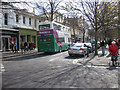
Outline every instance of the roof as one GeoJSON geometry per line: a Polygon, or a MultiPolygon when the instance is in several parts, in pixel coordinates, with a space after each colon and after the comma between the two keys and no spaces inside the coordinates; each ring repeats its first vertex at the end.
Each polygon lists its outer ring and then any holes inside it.
{"type": "Polygon", "coordinates": [[[2,5],[7,5],[11,6],[11,8],[17,12],[20,12],[21,14],[21,12],[25,14],[25,13],[34,14],[32,15],[37,15],[35,12],[34,7],[32,7],[32,6],[27,4],[27,2],[17,1],[3,0],[2,1],[2,5]]]}

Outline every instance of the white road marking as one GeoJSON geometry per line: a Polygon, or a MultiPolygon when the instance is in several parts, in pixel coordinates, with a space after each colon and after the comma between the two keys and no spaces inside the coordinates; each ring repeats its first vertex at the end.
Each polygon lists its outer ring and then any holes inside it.
{"type": "Polygon", "coordinates": [[[55,57],[49,60],[50,62],[56,60],[60,59],[62,56],[61,55],[65,54],[64,55],[68,53],[66,52],[63,52],[63,53],[59,53],[51,56],[53,57],[55,57]]]}
{"type": "Polygon", "coordinates": [[[64,54],[64,55],[67,54],[67,50],[66,52],[62,52],[51,56],[58,56],[64,54]]]}
{"type": "Polygon", "coordinates": [[[78,63],[78,59],[74,59],[76,60],[73,60],[73,64],[77,64],[78,63]]]}
{"type": "Polygon", "coordinates": [[[50,62],[55,60],[61,57],[57,57],[49,60],[50,62]]]}
{"type": "Polygon", "coordinates": [[[1,72],[4,72],[5,70],[4,66],[5,65],[1,64],[1,72]]]}

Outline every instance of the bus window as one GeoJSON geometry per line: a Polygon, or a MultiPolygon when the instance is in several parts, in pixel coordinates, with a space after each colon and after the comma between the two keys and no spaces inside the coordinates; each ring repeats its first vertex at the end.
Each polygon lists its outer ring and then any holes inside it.
{"type": "Polygon", "coordinates": [[[40,42],[43,42],[43,38],[40,38],[40,42]]]}
{"type": "Polygon", "coordinates": [[[51,38],[40,38],[40,42],[51,42],[51,38]]]}
{"type": "Polygon", "coordinates": [[[60,31],[61,30],[61,26],[59,25],[53,24],[53,26],[55,30],[59,30],[60,31]]]}
{"type": "Polygon", "coordinates": [[[71,42],[71,38],[68,38],[68,42],[71,42]]]}
{"type": "Polygon", "coordinates": [[[58,26],[58,30],[60,31],[61,30],[61,26],[59,24],[58,26]]]}
{"type": "Polygon", "coordinates": [[[60,43],[64,43],[65,42],[64,38],[57,38],[57,42],[60,43]]]}
{"type": "Polygon", "coordinates": [[[47,38],[47,40],[46,38],[47,42],[51,42],[51,38],[47,38]]]}
{"type": "Polygon", "coordinates": [[[54,29],[58,30],[57,29],[57,25],[55,24],[53,24],[54,29]]]}
{"type": "Polygon", "coordinates": [[[45,24],[47,25],[39,25],[39,30],[43,30],[50,29],[50,24],[45,24]]]}

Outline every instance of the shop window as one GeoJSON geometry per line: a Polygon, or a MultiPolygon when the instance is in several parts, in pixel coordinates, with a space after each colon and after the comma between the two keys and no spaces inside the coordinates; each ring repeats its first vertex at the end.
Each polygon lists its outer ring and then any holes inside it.
{"type": "Polygon", "coordinates": [[[20,36],[20,40],[22,42],[20,43],[25,42],[25,36],[20,36]]]}
{"type": "Polygon", "coordinates": [[[30,42],[30,35],[27,35],[27,42],[30,42]]]}

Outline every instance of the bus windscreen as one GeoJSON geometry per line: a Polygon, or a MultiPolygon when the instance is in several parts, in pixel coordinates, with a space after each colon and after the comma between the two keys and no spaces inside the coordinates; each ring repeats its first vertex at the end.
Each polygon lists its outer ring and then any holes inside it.
{"type": "Polygon", "coordinates": [[[50,24],[47,24],[43,25],[39,25],[39,30],[43,30],[50,29],[50,24]]]}

